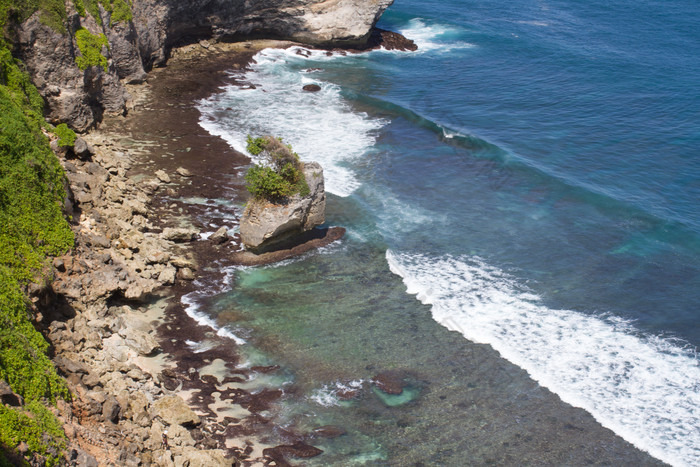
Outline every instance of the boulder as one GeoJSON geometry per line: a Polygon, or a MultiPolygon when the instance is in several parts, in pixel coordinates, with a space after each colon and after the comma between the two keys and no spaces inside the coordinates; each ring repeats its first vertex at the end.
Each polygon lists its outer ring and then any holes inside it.
{"type": "Polygon", "coordinates": [[[169,425],[181,425],[186,427],[198,425],[201,421],[198,415],[192,411],[181,397],[174,395],[169,395],[161,398],[152,405],[150,411],[152,417],[158,417],[169,425]]]}
{"type": "Polygon", "coordinates": [[[226,459],[224,450],[199,450],[193,447],[186,447],[182,450],[182,454],[175,457],[174,462],[176,467],[230,467],[234,464],[232,459],[226,459]]]}
{"type": "Polygon", "coordinates": [[[220,227],[215,233],[211,235],[210,239],[212,243],[217,244],[221,244],[227,241],[229,237],[228,234],[228,229],[224,226],[220,227]]]}
{"type": "Polygon", "coordinates": [[[304,85],[302,89],[305,91],[310,92],[317,92],[321,90],[321,88],[319,85],[315,84],[306,84],[308,85],[304,85]]]}
{"type": "Polygon", "coordinates": [[[103,404],[102,409],[102,415],[104,421],[109,421],[113,423],[117,423],[119,419],[121,412],[121,407],[117,399],[113,396],[109,396],[103,404]]]}
{"type": "Polygon", "coordinates": [[[183,228],[172,228],[168,227],[163,230],[162,235],[164,239],[178,243],[189,242],[194,240],[198,237],[198,233],[195,229],[183,228]]]}
{"type": "Polygon", "coordinates": [[[248,204],[240,222],[240,234],[242,242],[249,250],[262,252],[302,234],[323,223],[325,219],[325,203],[326,199],[324,187],[323,170],[317,162],[304,163],[303,170],[310,192],[308,196],[295,195],[280,204],[273,204],[264,200],[251,200],[248,204]]]}

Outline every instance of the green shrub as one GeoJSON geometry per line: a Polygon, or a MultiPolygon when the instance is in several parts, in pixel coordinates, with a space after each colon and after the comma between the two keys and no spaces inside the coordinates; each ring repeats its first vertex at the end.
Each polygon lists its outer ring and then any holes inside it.
{"type": "Polygon", "coordinates": [[[120,22],[128,22],[132,20],[132,14],[131,9],[129,5],[126,1],[122,0],[102,0],[101,2],[104,8],[111,13],[110,23],[111,25],[120,22]]]}
{"type": "Polygon", "coordinates": [[[66,28],[65,24],[67,16],[65,5],[63,0],[3,0],[0,3],[0,29],[4,29],[4,26],[9,22],[21,23],[27,19],[33,14],[38,11],[40,12],[40,21],[54,30],[62,34],[66,34],[66,28]]]}
{"type": "Polygon", "coordinates": [[[289,145],[284,145],[281,139],[269,136],[253,138],[248,134],[247,141],[247,148],[248,152],[263,159],[262,163],[253,165],[245,175],[247,190],[257,199],[263,199],[271,201],[280,201],[288,197],[298,194],[305,196],[309,194],[309,188],[302,171],[302,167],[299,157],[289,145]]]}
{"type": "Polygon", "coordinates": [[[32,324],[26,298],[22,292],[22,287],[41,276],[47,262],[47,255],[59,255],[73,245],[73,234],[61,210],[64,197],[64,173],[57,158],[50,149],[48,140],[42,132],[42,127],[48,127],[43,118],[43,101],[19,62],[13,58],[5,44],[0,41],[0,379],[7,381],[15,392],[22,396],[26,403],[22,408],[8,408],[0,403],[0,465],[15,464],[13,451],[21,440],[29,445],[28,458],[36,454],[45,458],[48,465],[56,465],[65,442],[57,420],[45,405],[54,401],[59,397],[66,398],[70,397],[64,381],[60,378],[47,354],[49,345],[32,324]]]}
{"type": "Polygon", "coordinates": [[[71,129],[64,123],[61,123],[54,128],[54,133],[58,138],[58,145],[65,147],[73,147],[75,143],[77,137],[75,132],[71,129]]]}
{"type": "Polygon", "coordinates": [[[93,35],[86,28],[80,28],[75,33],[76,42],[81,55],[75,58],[77,66],[82,70],[92,66],[99,66],[103,68],[105,72],[108,70],[108,60],[102,53],[102,47],[108,47],[108,41],[104,34],[93,35]]]}
{"type": "Polygon", "coordinates": [[[26,443],[30,452],[37,453],[45,458],[47,466],[59,465],[62,452],[65,448],[66,438],[57,419],[47,408],[37,401],[31,401],[22,408],[10,408],[0,404],[0,424],[3,428],[0,432],[0,444],[7,446],[15,446],[22,442],[26,443]]]}
{"type": "Polygon", "coordinates": [[[81,17],[85,18],[87,15],[85,5],[82,0],[73,0],[73,4],[76,10],[81,17]]]}

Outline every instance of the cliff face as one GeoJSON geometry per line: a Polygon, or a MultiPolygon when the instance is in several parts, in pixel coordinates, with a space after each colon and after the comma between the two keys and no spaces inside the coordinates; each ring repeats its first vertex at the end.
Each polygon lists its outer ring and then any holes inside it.
{"type": "Polygon", "coordinates": [[[99,18],[94,18],[88,13],[79,14],[70,0],[66,4],[68,12],[67,34],[59,34],[41,22],[37,13],[20,25],[15,38],[17,55],[26,65],[37,87],[48,104],[48,118],[54,122],[65,122],[80,132],[100,121],[104,113],[124,113],[128,96],[121,82],[139,82],[144,80],[148,69],[163,65],[172,46],[183,42],[208,38],[265,38],[288,39],[313,45],[354,47],[366,44],[373,26],[393,0],[135,0],[131,3],[131,19],[113,20],[113,14],[99,5],[99,18]],[[79,49],[76,33],[82,27],[94,36],[105,34],[109,45],[101,48],[101,54],[108,59],[106,67],[90,66],[82,70],[76,65],[75,58],[86,54],[79,49]]]}

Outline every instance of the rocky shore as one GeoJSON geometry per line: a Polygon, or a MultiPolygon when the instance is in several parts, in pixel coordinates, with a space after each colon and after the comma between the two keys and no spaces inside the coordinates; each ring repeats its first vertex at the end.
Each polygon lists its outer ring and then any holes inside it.
{"type": "MultiPolygon", "coordinates": [[[[263,414],[282,392],[274,387],[253,393],[239,387],[254,374],[276,372],[276,367],[241,368],[234,342],[195,322],[185,311],[179,298],[197,287],[192,280],[220,282],[222,272],[205,267],[213,261],[220,266],[234,264],[241,248],[236,235],[230,235],[238,215],[232,206],[225,217],[207,217],[208,205],[182,202],[196,195],[205,199],[243,197],[241,169],[248,160],[200,128],[192,101],[207,94],[225,79],[225,68],[245,66],[255,52],[264,46],[283,46],[287,43],[248,42],[237,44],[195,44],[178,50],[168,67],[153,72],[148,83],[130,86],[131,106],[129,117],[107,117],[100,129],[83,136],[75,153],[64,153],[62,160],[72,192],[66,207],[73,216],[76,245],[72,252],[54,260],[55,280],[33,291],[33,300],[54,351],[54,362],[67,380],[74,400],[58,404],[57,414],[69,439],[69,465],[153,465],[168,466],[289,465],[287,460],[318,455],[322,452],[309,444],[309,434],[283,433],[263,414]],[[186,341],[209,341],[209,350],[195,352],[186,341]],[[274,431],[283,444],[271,444],[266,436],[274,431]],[[213,177],[210,164],[223,168],[213,177]],[[235,377],[222,378],[223,368],[235,377]]],[[[324,243],[323,239],[314,238],[292,250],[278,253],[286,257],[324,243]]],[[[325,243],[339,238],[334,228],[325,243]]]]}

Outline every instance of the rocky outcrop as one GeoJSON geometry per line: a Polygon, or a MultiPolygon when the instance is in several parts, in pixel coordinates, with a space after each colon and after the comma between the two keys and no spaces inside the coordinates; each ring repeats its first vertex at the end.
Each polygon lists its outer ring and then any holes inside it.
{"type": "Polygon", "coordinates": [[[325,219],[325,195],[323,175],[323,170],[317,162],[303,163],[303,173],[309,188],[309,195],[303,197],[299,195],[292,196],[280,204],[274,204],[266,200],[251,200],[248,204],[240,222],[240,232],[241,240],[248,250],[261,251],[268,250],[323,223],[325,219]]]}
{"type": "Polygon", "coordinates": [[[210,38],[266,38],[287,39],[318,46],[363,47],[367,45],[373,28],[380,16],[394,0],[301,0],[293,2],[278,0],[255,2],[243,0],[132,0],[131,4],[132,20],[113,20],[111,13],[99,6],[100,17],[81,16],[68,1],[67,33],[59,33],[43,23],[38,12],[17,27],[16,48],[41,94],[47,101],[48,118],[54,123],[65,122],[78,131],[89,129],[101,121],[103,114],[125,113],[129,97],[122,83],[138,83],[144,81],[148,68],[165,65],[170,50],[174,45],[210,38]],[[76,64],[76,57],[81,55],[74,34],[82,27],[94,35],[104,34],[110,43],[100,51],[108,61],[108,67],[91,66],[82,71],[76,64]]]}

